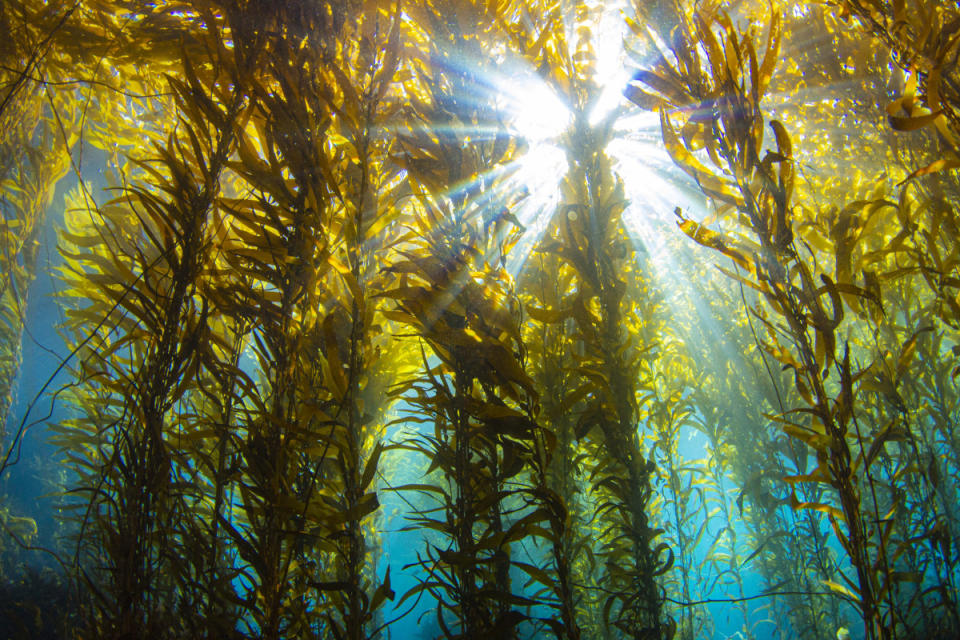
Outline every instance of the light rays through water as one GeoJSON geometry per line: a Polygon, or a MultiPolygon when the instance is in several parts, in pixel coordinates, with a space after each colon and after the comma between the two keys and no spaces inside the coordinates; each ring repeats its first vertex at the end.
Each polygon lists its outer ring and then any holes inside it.
{"type": "MultiPolygon", "coordinates": [[[[498,136],[509,135],[521,149],[511,161],[465,179],[444,195],[468,207],[481,209],[486,220],[505,207],[523,227],[522,236],[507,257],[506,268],[516,278],[547,229],[560,203],[560,185],[569,169],[564,139],[579,134],[570,128],[584,125],[596,128],[611,126],[610,140],[603,152],[610,157],[615,172],[622,179],[629,204],[623,214],[623,224],[637,252],[648,259],[660,286],[677,286],[676,265],[666,238],[676,234],[674,211],[677,207],[703,215],[705,203],[695,183],[674,164],[662,145],[658,114],[632,108],[622,94],[635,70],[627,61],[625,39],[629,36],[624,17],[626,3],[619,0],[598,5],[593,12],[594,22],[591,26],[591,82],[594,97],[582,107],[586,116],[575,117],[576,106],[570,104],[526,62],[497,56],[495,69],[485,68],[479,61],[445,58],[445,67],[462,78],[470,78],[468,92],[455,98],[458,102],[476,106],[484,120],[430,127],[441,135],[445,133],[464,142],[495,141],[498,136]]],[[[576,47],[574,33],[583,29],[570,18],[567,25],[569,47],[576,47]]]]}
{"type": "Polygon", "coordinates": [[[595,126],[620,106],[623,100],[623,90],[630,78],[632,69],[626,64],[626,53],[624,45],[625,25],[622,14],[624,2],[613,2],[604,7],[594,33],[595,64],[594,62],[595,80],[600,89],[600,93],[590,108],[588,119],[589,124],[595,126]]]}

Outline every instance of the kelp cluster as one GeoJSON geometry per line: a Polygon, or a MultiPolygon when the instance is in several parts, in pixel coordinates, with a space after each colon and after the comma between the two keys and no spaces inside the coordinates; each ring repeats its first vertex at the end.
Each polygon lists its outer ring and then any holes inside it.
{"type": "MultiPolygon", "coordinates": [[[[381,638],[414,634],[406,615],[428,617],[441,638],[689,639],[713,636],[816,638],[847,633],[872,640],[951,636],[960,633],[957,390],[960,314],[958,179],[960,10],[932,1],[791,3],[363,0],[44,3],[14,0],[0,6],[0,171],[4,278],[0,286],[0,480],[16,465],[32,416],[12,410],[40,233],[53,202],[66,208],[57,230],[60,325],[69,380],[52,395],[70,409],[47,426],[69,475],[59,500],[67,535],[49,547],[73,590],[61,600],[76,611],[56,633],[82,638],[381,638]],[[652,133],[703,206],[661,211],[618,153],[641,146],[652,133]],[[523,130],[515,90],[500,85],[514,71],[567,106],[563,128],[542,136],[523,130]],[[600,59],[611,36],[624,44],[618,106],[603,111],[610,83],[600,59]],[[408,564],[386,564],[390,525],[422,534],[408,564]],[[423,462],[425,473],[414,482],[391,482],[398,460],[423,462]],[[407,504],[405,522],[388,524],[381,504],[397,495],[407,504]],[[564,159],[547,179],[530,165],[550,166],[544,146],[564,159]],[[391,584],[402,571],[414,584],[398,595],[391,584]],[[729,604],[732,629],[711,606],[729,604]]],[[[0,580],[26,585],[16,565],[39,533],[32,514],[16,514],[0,503],[0,580]]],[[[28,635],[35,605],[26,597],[6,616],[28,635]]]]}

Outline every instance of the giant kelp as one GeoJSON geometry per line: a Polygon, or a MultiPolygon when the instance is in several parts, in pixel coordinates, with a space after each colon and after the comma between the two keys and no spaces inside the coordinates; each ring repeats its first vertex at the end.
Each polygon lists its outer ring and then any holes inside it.
{"type": "Polygon", "coordinates": [[[212,239],[221,175],[233,146],[231,123],[240,116],[243,99],[237,90],[220,102],[189,67],[185,82],[172,81],[179,113],[177,132],[155,146],[156,159],[142,162],[144,173],[160,185],[159,194],[135,183],[125,187],[117,198],[86,213],[94,224],[82,219],[83,211],[75,212],[84,228],[62,235],[78,251],[66,248],[65,280],[72,285],[64,294],[88,302],[70,315],[78,348],[88,344],[86,318],[103,318],[91,356],[82,359],[78,379],[95,382],[96,391],[89,396],[79,395],[77,403],[100,402],[105,410],[93,412],[97,419],[87,422],[82,419],[64,434],[63,444],[75,443],[85,430],[97,446],[84,464],[87,507],[82,520],[94,520],[94,530],[106,537],[81,539],[83,544],[98,540],[92,554],[104,556],[111,569],[108,585],[97,587],[105,604],[91,624],[105,636],[123,637],[142,630],[164,636],[178,596],[167,586],[176,542],[175,525],[192,497],[176,479],[183,464],[183,447],[169,444],[171,412],[194,383],[203,348],[211,344],[205,335],[208,309],[196,294],[201,279],[210,271],[214,248],[212,239]],[[97,251],[81,252],[83,247],[96,247],[97,251]]]}
{"type": "MultiPolygon", "coordinates": [[[[440,637],[699,638],[721,631],[757,638],[776,616],[781,637],[817,638],[845,626],[870,639],[957,633],[958,324],[956,10],[934,2],[617,3],[542,0],[366,2],[204,0],[192,3],[103,0],[63,6],[16,0],[0,7],[0,177],[3,211],[0,305],[0,417],[11,411],[39,241],[54,190],[71,174],[56,271],[67,380],[50,398],[69,401],[70,415],[54,414],[49,433],[68,470],[59,522],[70,531],[51,551],[75,589],[75,637],[379,638],[407,634],[406,610],[430,608],[440,637]],[[653,135],[706,206],[659,210],[621,154],[653,135]],[[386,486],[407,501],[405,533],[423,537],[408,566],[382,566],[391,535],[379,516],[386,486]],[[512,74],[563,104],[566,121],[556,132],[533,131],[512,74]],[[633,79],[618,87],[605,75],[611,22],[622,27],[633,79]],[[425,476],[393,486],[398,463],[422,460],[425,476]],[[390,607],[398,572],[411,584],[390,607]],[[611,87],[628,99],[604,112],[611,87]],[[710,606],[732,605],[730,624],[710,606]]],[[[0,578],[10,578],[37,532],[36,522],[3,504],[0,578]]],[[[34,416],[4,424],[1,481],[9,479],[34,416]]]]}
{"type": "Polygon", "coordinates": [[[515,150],[505,133],[497,132],[496,114],[488,102],[467,99],[471,86],[479,81],[476,67],[456,63],[479,44],[467,36],[473,28],[491,29],[483,12],[465,12],[450,19],[431,6],[420,17],[433,39],[427,54],[434,72],[422,74],[425,101],[416,105],[409,131],[401,137],[411,189],[418,204],[406,247],[389,270],[400,275],[399,287],[384,294],[398,305],[389,317],[409,328],[422,340],[422,375],[398,387],[419,415],[432,417],[433,433],[420,435],[403,445],[427,456],[446,482],[409,487],[437,496],[437,507],[416,514],[416,526],[441,532],[448,548],[430,544],[418,561],[428,579],[404,595],[404,600],[428,588],[437,600],[437,621],[448,635],[513,637],[515,627],[526,618],[516,607],[535,602],[513,592],[509,568],[517,566],[513,542],[528,535],[523,517],[510,525],[506,519],[521,508],[508,503],[519,492],[506,486],[526,465],[525,460],[533,452],[538,426],[531,420],[537,399],[531,381],[523,369],[518,308],[503,261],[511,236],[507,195],[499,197],[476,176],[508,159],[515,150]],[[469,122],[492,127],[495,135],[473,142],[458,129],[469,122]]]}
{"type": "MultiPolygon", "coordinates": [[[[0,86],[3,96],[0,105],[0,228],[0,418],[0,440],[5,450],[0,462],[0,474],[20,459],[19,450],[12,447],[27,429],[27,421],[8,420],[15,398],[18,372],[22,363],[23,341],[28,330],[27,313],[30,287],[36,275],[40,238],[46,223],[46,216],[57,183],[69,169],[71,158],[68,151],[77,139],[79,113],[68,111],[69,97],[47,90],[31,80],[32,70],[16,71],[17,54],[42,40],[43,26],[29,19],[31,14],[22,14],[15,5],[0,13],[0,27],[4,36],[4,44],[0,54],[0,86]],[[13,28],[22,21],[23,27],[13,28]]],[[[7,572],[9,562],[16,557],[15,548],[31,542],[30,527],[24,527],[30,519],[12,512],[9,505],[0,508],[3,515],[4,540],[0,546],[8,552],[0,563],[0,576],[7,572]]],[[[61,79],[56,69],[50,69],[51,80],[61,79]]]]}
{"type": "MultiPolygon", "coordinates": [[[[636,76],[678,107],[692,100],[713,104],[708,114],[685,120],[681,139],[663,106],[660,111],[665,142],[675,161],[696,179],[705,193],[740,215],[740,222],[755,235],[750,242],[721,235],[679,215],[681,228],[698,242],[728,256],[742,272],[730,275],[758,291],[769,305],[770,311],[754,306],[753,315],[766,328],[763,349],[787,370],[791,370],[803,403],[780,414],[784,432],[817,451],[817,468],[784,478],[788,483],[820,482],[835,490],[839,507],[826,502],[801,502],[791,493],[791,506],[798,511],[812,509],[826,513],[858,577],[843,584],[825,578],[824,583],[855,601],[864,615],[866,637],[891,637],[909,625],[893,599],[903,593],[900,582],[920,582],[922,571],[895,569],[892,562],[910,548],[902,543],[893,548],[897,511],[904,499],[878,497],[883,479],[911,473],[910,467],[879,474],[870,468],[885,442],[903,435],[896,420],[870,434],[862,429],[863,409],[855,404],[861,396],[867,371],[851,372],[851,339],[846,340],[842,360],[836,355],[838,332],[846,308],[864,315],[871,305],[883,306],[869,271],[864,288],[852,281],[849,265],[838,261],[833,278],[815,262],[811,265],[801,258],[790,215],[794,181],[791,140],[781,122],[771,120],[777,150],[761,153],[763,117],[758,107],[776,61],[780,29],[775,13],[770,23],[766,53],[758,57],[749,35],[739,35],[726,16],[701,15],[672,43],[677,66],[661,60],[654,73],[636,76]],[[724,171],[724,176],[712,171],[691,153],[705,147],[713,164],[724,171]],[[705,61],[692,45],[694,40],[704,44],[705,61]],[[833,368],[839,381],[827,381],[833,368]]],[[[856,241],[870,242],[862,236],[849,239],[845,250],[861,255],[861,265],[883,266],[881,248],[855,250],[856,241]]],[[[910,364],[914,344],[922,329],[900,343],[896,369],[903,372],[910,364]]],[[[850,204],[848,212],[869,208],[869,200],[850,204]]],[[[888,280],[901,274],[884,274],[888,280]]]]}

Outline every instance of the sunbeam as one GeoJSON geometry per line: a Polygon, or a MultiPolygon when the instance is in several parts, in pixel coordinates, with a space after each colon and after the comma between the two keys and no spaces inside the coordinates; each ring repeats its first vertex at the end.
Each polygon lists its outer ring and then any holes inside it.
{"type": "Polygon", "coordinates": [[[526,192],[527,196],[522,202],[515,214],[526,229],[523,236],[514,248],[508,259],[506,267],[510,274],[515,277],[519,274],[531,252],[544,233],[559,202],[559,182],[564,173],[567,161],[565,153],[556,145],[543,143],[534,146],[517,161],[515,172],[510,181],[520,191],[526,192]]]}
{"type": "Polygon", "coordinates": [[[606,151],[613,161],[615,171],[623,179],[629,204],[623,215],[624,225],[637,250],[648,252],[655,263],[663,261],[668,252],[663,231],[665,224],[672,224],[674,210],[679,207],[686,211],[692,210],[702,212],[705,205],[697,187],[691,178],[676,168],[666,151],[655,142],[659,132],[659,122],[655,114],[642,114],[630,118],[629,134],[622,132],[608,144],[606,151]]]}
{"type": "Polygon", "coordinates": [[[560,136],[571,126],[573,115],[569,106],[536,73],[528,69],[517,69],[513,73],[499,77],[496,83],[500,93],[499,101],[507,116],[510,128],[528,146],[524,153],[504,169],[511,174],[504,186],[524,196],[518,208],[512,212],[525,228],[523,236],[511,252],[507,264],[508,271],[516,277],[545,230],[559,201],[559,183],[567,169],[566,154],[558,145],[560,136]]]}
{"type": "Polygon", "coordinates": [[[535,143],[555,139],[570,125],[572,115],[568,106],[544,81],[531,71],[526,71],[501,78],[497,85],[503,109],[509,115],[511,128],[523,139],[530,143],[535,143]]]}
{"type": "Polygon", "coordinates": [[[590,124],[595,125],[605,118],[619,106],[622,100],[622,92],[630,78],[631,70],[625,63],[626,56],[623,43],[625,24],[622,18],[623,2],[614,2],[605,6],[595,30],[595,80],[601,91],[591,108],[588,118],[590,124]]]}

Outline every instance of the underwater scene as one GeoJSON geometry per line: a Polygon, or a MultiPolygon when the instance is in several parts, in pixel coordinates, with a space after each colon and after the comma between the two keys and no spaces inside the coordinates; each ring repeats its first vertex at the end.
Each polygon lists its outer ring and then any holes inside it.
{"type": "Polygon", "coordinates": [[[945,0],[3,0],[0,17],[0,640],[300,640],[910,640],[960,637],[960,5],[945,0]]]}

